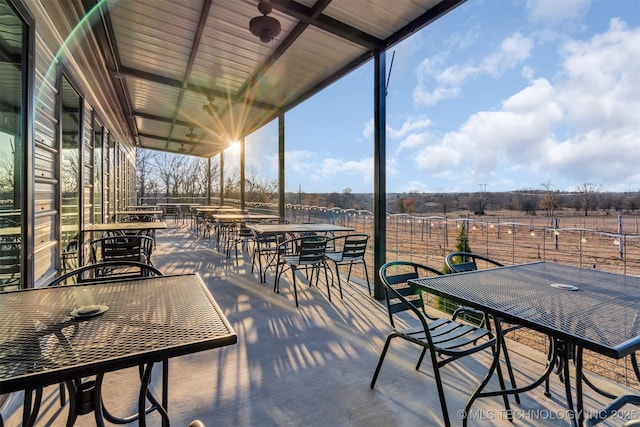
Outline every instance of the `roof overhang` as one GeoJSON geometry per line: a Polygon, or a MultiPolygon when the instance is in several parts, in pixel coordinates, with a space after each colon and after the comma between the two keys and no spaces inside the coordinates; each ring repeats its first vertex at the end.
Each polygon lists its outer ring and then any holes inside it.
{"type": "Polygon", "coordinates": [[[257,0],[193,0],[177,2],[172,0],[101,1],[82,0],[84,12],[94,14],[92,29],[99,44],[122,111],[133,138],[140,147],[204,157],[214,156],[235,141],[251,133],[328,86],[370,59],[376,51],[386,50],[463,3],[465,0],[300,0],[271,0],[273,11],[268,15],[280,21],[282,31],[275,39],[265,44],[249,31],[249,21],[260,14],[257,0]]]}

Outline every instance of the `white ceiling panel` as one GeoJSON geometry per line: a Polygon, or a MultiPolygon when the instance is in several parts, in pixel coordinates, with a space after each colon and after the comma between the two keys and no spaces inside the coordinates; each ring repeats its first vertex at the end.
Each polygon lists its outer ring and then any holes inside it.
{"type": "MultiPolygon", "coordinates": [[[[93,28],[113,80],[124,117],[128,120],[132,137],[144,147],[208,157],[225,148],[228,141],[240,139],[334,82],[373,57],[375,51],[387,49],[464,2],[459,0],[263,0],[274,8],[268,17],[276,20],[282,31],[267,43],[250,33],[249,26],[251,19],[262,15],[258,10],[259,0],[123,0],[102,3],[102,18],[93,28]],[[203,108],[212,99],[216,108],[212,115],[203,108]],[[197,136],[188,139],[192,129],[197,136]]],[[[90,10],[99,0],[61,0],[69,2],[77,9],[90,10]]]]}

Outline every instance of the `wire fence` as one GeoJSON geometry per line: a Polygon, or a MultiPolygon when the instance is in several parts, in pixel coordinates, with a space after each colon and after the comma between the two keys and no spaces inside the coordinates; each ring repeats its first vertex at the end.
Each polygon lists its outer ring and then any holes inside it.
{"type": "MultiPolygon", "coordinates": [[[[459,237],[463,236],[473,252],[487,256],[505,265],[536,261],[549,261],[629,275],[640,275],[640,240],[638,217],[610,216],[589,218],[569,217],[541,218],[506,218],[478,219],[466,217],[425,216],[402,214],[387,214],[386,219],[386,260],[409,260],[426,264],[440,270],[444,269],[444,258],[446,254],[455,250],[459,237]]],[[[286,217],[295,222],[328,222],[353,227],[356,231],[373,235],[373,214],[369,211],[294,205],[287,205],[286,217]]],[[[628,357],[617,361],[585,350],[584,364],[586,369],[627,386],[640,389],[640,385],[628,357]]],[[[512,337],[517,341],[544,352],[548,351],[548,342],[545,336],[526,329],[519,329],[512,337]]],[[[455,308],[445,301],[431,296],[428,301],[431,306],[450,312],[455,308]]],[[[368,253],[367,262],[369,277],[373,277],[373,242],[368,253]]],[[[352,270],[352,275],[364,280],[364,271],[359,267],[352,270]]]]}
{"type": "MultiPolygon", "coordinates": [[[[606,215],[590,217],[574,216],[540,217],[510,217],[430,216],[415,214],[386,214],[385,260],[408,260],[418,262],[442,270],[446,254],[455,250],[459,239],[464,237],[472,252],[491,258],[505,265],[537,261],[548,261],[636,276],[640,275],[640,218],[633,216],[614,216],[606,215]]],[[[326,222],[351,227],[357,232],[374,236],[374,217],[372,211],[288,204],[285,207],[285,218],[293,222],[326,222]]],[[[627,386],[640,389],[640,385],[628,358],[616,360],[586,351],[584,359],[586,369],[627,386]]],[[[548,344],[545,336],[526,329],[521,329],[516,332],[514,339],[533,348],[546,352],[548,344]]],[[[256,212],[277,214],[278,210],[276,203],[247,203],[246,207],[256,212]]],[[[375,277],[373,257],[373,239],[370,239],[370,246],[366,257],[369,278],[375,277]]],[[[429,304],[441,310],[452,311],[453,307],[434,297],[429,297],[429,304]]],[[[354,266],[351,276],[364,284],[365,278],[363,266],[354,266]]],[[[225,199],[226,204],[239,205],[239,200],[225,199]]]]}

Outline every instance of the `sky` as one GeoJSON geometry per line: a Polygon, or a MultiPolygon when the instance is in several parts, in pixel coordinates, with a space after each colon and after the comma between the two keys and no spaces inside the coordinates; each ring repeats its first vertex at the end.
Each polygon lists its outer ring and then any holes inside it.
{"type": "MultiPolygon", "coordinates": [[[[470,0],[386,52],[388,73],[386,153],[386,192],[458,192],[532,190],[574,191],[580,185],[590,183],[602,191],[640,191],[640,0],[470,0]]],[[[373,193],[373,65],[371,61],[285,114],[285,191],[373,193]]],[[[277,121],[247,136],[247,176],[277,179],[277,121]]]]}

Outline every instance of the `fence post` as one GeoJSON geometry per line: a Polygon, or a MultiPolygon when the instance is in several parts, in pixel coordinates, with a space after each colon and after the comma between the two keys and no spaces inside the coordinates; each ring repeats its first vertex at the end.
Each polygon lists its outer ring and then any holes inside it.
{"type": "Polygon", "coordinates": [[[619,255],[622,260],[624,260],[624,252],[623,237],[622,239],[623,233],[623,220],[621,215],[618,215],[618,230],[619,250],[619,255]]]}
{"type": "Polygon", "coordinates": [[[582,245],[585,238],[584,237],[584,230],[581,229],[580,231],[579,238],[579,267],[582,267],[582,258],[583,254],[582,249],[582,245]]]}

